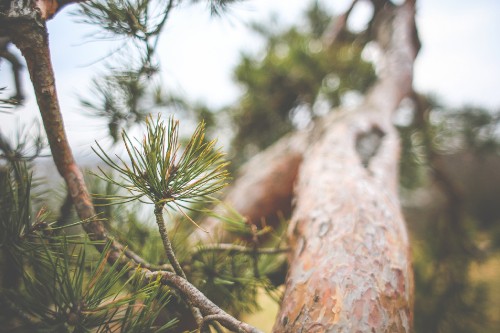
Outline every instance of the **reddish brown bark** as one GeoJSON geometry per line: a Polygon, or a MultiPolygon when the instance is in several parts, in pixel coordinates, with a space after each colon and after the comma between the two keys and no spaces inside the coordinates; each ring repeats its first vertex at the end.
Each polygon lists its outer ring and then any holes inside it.
{"type": "Polygon", "coordinates": [[[296,206],[289,229],[289,238],[292,249],[290,264],[282,306],[274,327],[274,332],[375,332],[410,332],[412,327],[412,308],[413,282],[408,238],[397,197],[399,146],[397,133],[391,124],[391,116],[403,98],[412,92],[412,69],[418,46],[415,39],[414,3],[408,2],[400,7],[387,6],[377,14],[378,42],[384,52],[386,64],[380,79],[366,97],[365,101],[358,109],[329,118],[323,136],[313,144],[304,157],[296,190],[296,206]]]}
{"type": "Polygon", "coordinates": [[[53,70],[50,58],[50,53],[48,45],[48,36],[45,26],[40,26],[32,22],[20,24],[10,34],[13,42],[21,51],[26,60],[27,65],[34,88],[36,97],[40,110],[44,126],[55,163],[59,172],[65,181],[79,217],[83,220],[91,220],[83,225],[93,240],[105,240],[106,234],[102,224],[95,219],[95,212],[81,172],[75,163],[66,135],[58,101],[53,70]]]}
{"type": "MultiPolygon", "coordinates": [[[[56,90],[54,74],[51,61],[47,29],[44,21],[34,9],[29,7],[25,8],[19,7],[10,10],[10,14],[1,23],[6,23],[4,30],[11,40],[21,51],[26,60],[28,69],[41,115],[44,127],[55,164],[59,172],[66,182],[70,196],[80,219],[87,222],[82,225],[92,240],[105,241],[109,240],[107,233],[102,223],[96,218],[94,208],[82,174],[75,161],[66,135],[56,90]]],[[[136,263],[141,263],[145,267],[150,267],[147,263],[131,251],[124,249],[122,245],[117,242],[113,241],[109,258],[110,262],[116,262],[123,252],[136,263]]]]}
{"type": "Polygon", "coordinates": [[[280,332],[324,332],[329,330],[354,332],[358,331],[387,331],[392,327],[398,332],[409,332],[411,325],[411,304],[412,284],[407,235],[397,200],[393,178],[396,173],[398,142],[395,131],[387,131],[377,155],[366,168],[361,164],[361,160],[355,148],[357,136],[363,131],[363,126],[359,126],[365,119],[365,115],[348,117],[332,123],[327,135],[311,147],[302,166],[297,190],[297,204],[289,229],[289,238],[292,251],[284,299],[274,330],[280,332]]]}

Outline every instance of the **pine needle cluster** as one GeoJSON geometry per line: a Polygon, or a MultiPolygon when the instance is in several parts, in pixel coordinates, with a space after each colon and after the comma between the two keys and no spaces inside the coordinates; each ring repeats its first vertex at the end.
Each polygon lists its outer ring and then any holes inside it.
{"type": "Polygon", "coordinates": [[[34,215],[31,193],[32,179],[29,169],[24,161],[3,165],[0,177],[0,211],[0,250],[2,261],[2,276],[0,292],[1,319],[5,329],[18,332],[89,332],[163,332],[174,325],[176,321],[170,321],[159,326],[153,324],[159,313],[168,303],[171,295],[158,281],[144,281],[141,276],[130,271],[129,267],[122,265],[117,261],[115,265],[107,266],[110,243],[104,244],[102,253],[97,253],[93,247],[93,243],[83,236],[67,233],[69,229],[80,223],[74,223],[64,226],[57,226],[55,221],[50,221],[50,215],[42,208],[34,215]]]}

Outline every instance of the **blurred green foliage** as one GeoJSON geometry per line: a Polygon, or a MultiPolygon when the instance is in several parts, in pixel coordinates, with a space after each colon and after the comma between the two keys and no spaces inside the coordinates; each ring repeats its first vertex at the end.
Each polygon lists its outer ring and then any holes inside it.
{"type": "Polygon", "coordinates": [[[351,33],[345,32],[334,46],[323,42],[323,34],[330,28],[330,16],[318,2],[314,2],[307,12],[305,21],[303,26],[283,28],[276,22],[254,25],[253,30],[265,39],[265,48],[261,54],[244,54],[234,72],[236,82],[242,87],[244,92],[238,104],[227,109],[236,131],[231,148],[238,152],[237,157],[245,159],[257,151],[267,147],[285,134],[319,116],[323,115],[325,111],[340,105],[345,94],[355,92],[362,94],[374,81],[375,75],[371,64],[362,58],[362,52],[364,45],[363,38],[351,33]]]}

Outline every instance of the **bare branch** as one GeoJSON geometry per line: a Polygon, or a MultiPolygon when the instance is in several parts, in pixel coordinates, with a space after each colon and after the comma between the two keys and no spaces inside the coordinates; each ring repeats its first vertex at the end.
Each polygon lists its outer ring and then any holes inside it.
{"type": "Polygon", "coordinates": [[[209,324],[210,322],[219,321],[224,321],[225,317],[220,315],[208,315],[203,318],[203,322],[200,328],[200,330],[209,329],[209,324]]]}
{"type": "Polygon", "coordinates": [[[243,333],[261,333],[259,330],[247,324],[236,319],[224,311],[211,301],[201,292],[194,286],[186,280],[174,273],[161,271],[153,272],[144,270],[146,279],[155,279],[160,276],[161,282],[174,288],[179,292],[201,311],[204,316],[218,316],[210,318],[217,318],[216,320],[225,327],[236,332],[243,333]]]}
{"type": "MultiPolygon", "coordinates": [[[[166,255],[176,274],[181,277],[187,281],[187,278],[181,266],[176,257],[171,243],[169,239],[167,231],[163,217],[163,210],[164,204],[156,204],[154,213],[155,213],[156,220],[166,255]]],[[[189,299],[187,303],[198,325],[201,327],[203,322],[203,319],[200,312],[196,307],[192,305],[192,303],[189,299]]]]}
{"type": "Polygon", "coordinates": [[[231,255],[238,254],[256,254],[254,253],[261,254],[279,254],[286,253],[291,249],[287,248],[259,248],[255,249],[239,245],[221,243],[223,244],[202,245],[193,255],[194,258],[205,252],[227,252],[231,255]]]}

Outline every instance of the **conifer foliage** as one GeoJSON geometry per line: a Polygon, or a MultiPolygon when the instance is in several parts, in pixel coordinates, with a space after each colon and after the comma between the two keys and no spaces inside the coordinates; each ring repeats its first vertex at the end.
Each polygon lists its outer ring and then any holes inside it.
{"type": "MultiPolygon", "coordinates": [[[[185,236],[198,226],[194,220],[207,214],[206,206],[216,200],[213,196],[225,185],[228,175],[223,155],[213,141],[206,140],[203,122],[198,126],[186,144],[181,144],[178,121],[171,118],[165,123],[160,117],[146,117],[151,111],[144,102],[147,94],[157,107],[166,105],[160,88],[153,89],[158,69],[155,54],[159,36],[172,10],[184,1],[85,1],[75,13],[80,21],[100,27],[105,37],[125,38],[125,46],[131,50],[134,60],[96,80],[95,99],[81,101],[85,107],[108,120],[109,133],[116,143],[121,134],[127,157],[112,156],[100,145],[96,143],[95,151],[105,164],[97,178],[86,182],[74,161],[62,124],[62,118],[55,88],[47,35],[46,20],[53,17],[66,1],[48,6],[43,1],[35,5],[13,1],[1,6],[0,33],[9,37],[25,56],[34,87],[48,141],[55,163],[67,186],[67,199],[61,204],[59,215],[47,207],[53,188],[33,181],[31,161],[44,151],[41,138],[33,140],[33,149],[26,151],[27,139],[12,149],[13,143],[1,137],[1,221],[0,249],[2,272],[0,291],[1,323],[6,330],[26,332],[155,332],[194,330],[208,332],[212,326],[217,332],[223,327],[238,332],[258,332],[258,330],[228,314],[223,308],[237,313],[255,308],[258,289],[275,290],[266,275],[277,267],[273,259],[287,251],[279,248],[260,249],[258,229],[251,231],[255,243],[221,244],[215,237],[212,244],[190,243],[185,236]],[[146,135],[142,140],[130,138],[122,129],[146,119],[146,135]],[[146,224],[137,208],[139,203],[149,204],[157,225],[156,231],[146,224]],[[122,205],[129,208],[111,209],[108,205],[122,205]],[[90,196],[89,188],[103,191],[90,196]],[[34,188],[40,189],[40,196],[32,194],[34,188]],[[206,294],[219,296],[210,301],[206,294]],[[78,216],[70,213],[72,204],[78,216]],[[236,295],[241,297],[219,297],[222,295],[236,295]],[[165,222],[166,207],[170,213],[165,222]]],[[[224,222],[240,233],[249,233],[249,227],[241,216],[224,222]]],[[[210,12],[218,16],[231,1],[209,1],[210,12]]]]}

